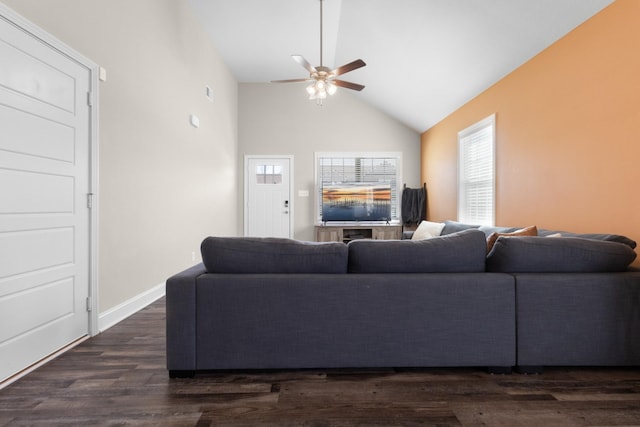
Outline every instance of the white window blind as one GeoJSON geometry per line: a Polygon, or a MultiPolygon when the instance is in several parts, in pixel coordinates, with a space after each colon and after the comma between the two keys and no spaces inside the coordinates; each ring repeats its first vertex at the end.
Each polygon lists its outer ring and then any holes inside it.
{"type": "MultiPolygon", "coordinates": [[[[321,200],[323,186],[354,182],[391,184],[391,213],[392,221],[399,221],[399,205],[398,184],[401,174],[401,153],[316,153],[316,180],[317,200],[321,200]]],[[[322,203],[317,203],[317,222],[322,218],[322,203]]]]}
{"type": "Polygon", "coordinates": [[[462,222],[484,225],[494,225],[495,198],[495,115],[492,115],[483,120],[458,133],[459,149],[458,212],[458,220],[462,222]]]}

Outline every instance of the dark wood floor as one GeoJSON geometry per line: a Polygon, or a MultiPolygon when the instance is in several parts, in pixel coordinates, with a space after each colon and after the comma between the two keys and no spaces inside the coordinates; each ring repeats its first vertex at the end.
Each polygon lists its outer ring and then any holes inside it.
{"type": "Polygon", "coordinates": [[[431,425],[442,426],[621,426],[640,425],[640,369],[547,369],[543,375],[491,375],[480,369],[447,369],[356,371],[307,371],[228,373],[206,373],[191,379],[169,379],[165,367],[164,344],[164,300],[161,300],[96,337],[89,340],[0,391],[0,426],[52,426],[125,425],[148,426],[393,426],[431,425]]]}

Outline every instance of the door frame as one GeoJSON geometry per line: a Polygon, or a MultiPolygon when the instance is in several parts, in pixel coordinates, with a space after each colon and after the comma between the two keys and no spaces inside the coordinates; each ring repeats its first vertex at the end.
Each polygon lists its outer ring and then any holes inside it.
{"type": "Polygon", "coordinates": [[[289,162],[289,235],[292,239],[294,235],[294,217],[295,213],[294,190],[294,181],[293,177],[294,163],[294,155],[245,155],[244,158],[243,176],[244,184],[243,209],[244,224],[243,229],[243,235],[247,236],[248,228],[248,197],[249,189],[248,184],[249,172],[248,168],[250,160],[261,159],[287,159],[289,162]]]}
{"type": "Polygon", "coordinates": [[[88,257],[89,271],[88,298],[87,305],[89,322],[87,329],[89,335],[94,336],[99,333],[98,318],[98,252],[99,188],[98,184],[99,170],[99,95],[99,66],[52,35],[17,13],[0,2],[0,18],[37,39],[88,70],[90,91],[89,101],[89,166],[88,187],[90,192],[87,196],[87,202],[90,206],[89,228],[88,235],[90,240],[88,257]]]}

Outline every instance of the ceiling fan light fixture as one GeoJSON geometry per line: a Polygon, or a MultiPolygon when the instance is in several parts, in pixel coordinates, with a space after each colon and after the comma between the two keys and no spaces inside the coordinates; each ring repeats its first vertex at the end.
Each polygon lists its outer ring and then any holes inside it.
{"type": "Polygon", "coordinates": [[[307,93],[311,96],[310,97],[315,95],[317,91],[316,90],[315,83],[309,84],[306,88],[307,93]]]}
{"type": "Polygon", "coordinates": [[[307,88],[307,92],[310,94],[309,99],[312,100],[316,100],[317,105],[322,106],[323,104],[323,100],[326,99],[328,94],[325,83],[322,81],[317,81],[311,85],[307,88]],[[311,90],[308,89],[311,88],[311,90]]]}
{"type": "Polygon", "coordinates": [[[314,100],[321,101],[331,95],[335,94],[337,87],[333,82],[320,78],[311,84],[307,86],[306,90],[309,95],[309,100],[314,100]]]}
{"type": "Polygon", "coordinates": [[[327,88],[326,90],[329,95],[333,95],[335,94],[337,90],[337,86],[333,83],[329,81],[328,83],[327,81],[327,88]]]}
{"type": "Polygon", "coordinates": [[[322,100],[336,93],[338,85],[339,86],[353,90],[360,91],[366,86],[358,84],[335,79],[336,77],[365,66],[367,64],[360,59],[336,68],[333,70],[323,65],[323,0],[319,0],[320,6],[320,66],[314,67],[301,55],[292,55],[292,59],[298,63],[309,72],[309,77],[300,79],[277,80],[271,82],[283,83],[312,81],[306,88],[310,100],[316,100],[318,105],[322,105],[322,100]]]}

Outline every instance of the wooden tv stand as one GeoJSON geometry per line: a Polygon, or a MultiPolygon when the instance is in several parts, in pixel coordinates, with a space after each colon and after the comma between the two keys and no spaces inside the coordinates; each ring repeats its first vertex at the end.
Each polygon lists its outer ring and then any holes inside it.
{"type": "Polygon", "coordinates": [[[361,239],[388,240],[396,240],[401,239],[402,233],[402,225],[360,225],[356,224],[352,225],[344,224],[336,225],[329,224],[325,225],[315,225],[315,240],[318,242],[342,242],[347,243],[352,240],[361,239]]]}

